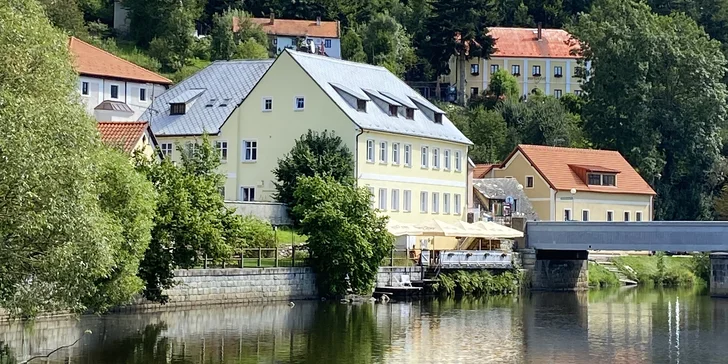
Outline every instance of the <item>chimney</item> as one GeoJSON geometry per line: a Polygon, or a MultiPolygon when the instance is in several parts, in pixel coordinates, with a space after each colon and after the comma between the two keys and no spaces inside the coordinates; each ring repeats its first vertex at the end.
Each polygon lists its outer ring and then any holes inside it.
{"type": "Polygon", "coordinates": [[[538,22],[537,27],[538,25],[537,34],[537,40],[539,40],[539,42],[542,38],[542,23],[540,22],[538,22]]]}
{"type": "Polygon", "coordinates": [[[317,17],[316,21],[316,25],[319,26],[321,25],[321,17],[317,17]]]}
{"type": "Polygon", "coordinates": [[[275,15],[272,11],[270,14],[270,24],[273,25],[275,20],[275,15]]]}

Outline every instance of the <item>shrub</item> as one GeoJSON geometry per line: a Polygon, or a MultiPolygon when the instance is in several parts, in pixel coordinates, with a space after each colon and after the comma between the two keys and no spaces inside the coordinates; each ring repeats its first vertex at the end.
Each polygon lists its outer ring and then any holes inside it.
{"type": "Polygon", "coordinates": [[[589,262],[588,269],[588,276],[589,286],[596,287],[618,286],[620,284],[619,280],[616,275],[600,265],[596,263],[589,262]]]}
{"type": "Polygon", "coordinates": [[[449,295],[461,294],[474,295],[492,295],[509,294],[517,291],[520,285],[520,277],[516,272],[508,271],[494,274],[486,270],[474,271],[467,271],[459,270],[454,272],[444,273],[439,276],[439,282],[435,283],[432,288],[442,294],[449,295]]]}

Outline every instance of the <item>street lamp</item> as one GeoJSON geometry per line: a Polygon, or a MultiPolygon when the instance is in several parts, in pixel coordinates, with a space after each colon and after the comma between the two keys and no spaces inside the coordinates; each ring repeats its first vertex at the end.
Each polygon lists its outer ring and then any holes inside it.
{"type": "Polygon", "coordinates": [[[576,220],[573,218],[573,214],[575,214],[575,195],[577,191],[575,188],[571,188],[570,192],[572,196],[572,217],[571,215],[572,220],[576,220]]]}

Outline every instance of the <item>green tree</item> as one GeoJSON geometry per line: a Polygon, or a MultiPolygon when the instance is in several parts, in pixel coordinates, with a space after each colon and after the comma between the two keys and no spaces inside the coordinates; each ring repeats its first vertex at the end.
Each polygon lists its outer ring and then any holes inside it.
{"type": "Polygon", "coordinates": [[[87,33],[84,20],[84,15],[76,0],[39,0],[43,6],[46,14],[53,25],[63,30],[70,35],[80,37],[85,37],[87,33]]]}
{"type": "Polygon", "coordinates": [[[550,96],[532,95],[524,102],[507,99],[500,103],[496,108],[500,113],[511,131],[506,149],[510,150],[518,144],[528,144],[558,146],[569,146],[576,147],[582,145],[581,131],[578,125],[579,118],[566,110],[559,100],[550,96]]]}
{"type": "Polygon", "coordinates": [[[333,132],[324,131],[321,133],[310,130],[296,141],[291,151],[278,161],[278,166],[272,171],[278,181],[274,182],[276,190],[274,197],[278,202],[287,204],[291,210],[294,221],[298,221],[304,217],[296,213],[295,206],[296,200],[293,193],[297,190],[298,176],[330,176],[336,181],[348,185],[353,185],[354,179],[354,162],[351,152],[343,143],[342,139],[333,132]]]}
{"type": "Polygon", "coordinates": [[[511,75],[508,71],[501,69],[492,74],[488,87],[487,94],[496,98],[504,97],[510,99],[517,100],[520,96],[518,81],[515,76],[511,75]]]}
{"type": "Polygon", "coordinates": [[[456,127],[472,141],[474,145],[469,151],[469,157],[476,163],[496,163],[500,161],[510,152],[509,145],[506,143],[508,130],[506,123],[502,115],[497,110],[487,110],[481,106],[474,108],[451,107],[447,112],[448,118],[454,123],[456,127]]]}
{"type": "Polygon", "coordinates": [[[319,294],[326,296],[346,295],[347,289],[346,277],[348,274],[354,294],[371,294],[379,266],[393,247],[394,237],[386,230],[387,216],[379,216],[371,207],[371,193],[365,188],[357,188],[349,184],[342,184],[330,176],[316,176],[312,177],[300,176],[297,181],[294,208],[295,215],[303,217],[300,223],[301,231],[308,236],[308,247],[310,251],[312,266],[317,275],[319,294]]]}
{"type": "Polygon", "coordinates": [[[361,28],[363,50],[367,57],[367,63],[384,66],[393,73],[397,75],[402,76],[408,68],[416,62],[416,57],[412,47],[410,37],[399,22],[387,12],[377,15],[368,23],[361,28]]]}
{"type": "Polygon", "coordinates": [[[252,21],[248,13],[238,10],[228,10],[221,14],[215,14],[213,17],[213,26],[211,34],[212,41],[211,46],[211,56],[213,60],[224,59],[222,60],[237,59],[264,59],[269,57],[269,41],[267,36],[260,26],[252,21]]]}
{"type": "Polygon", "coordinates": [[[341,39],[341,43],[342,55],[344,59],[356,62],[367,62],[367,54],[364,52],[362,40],[361,38],[355,30],[350,28],[346,30],[346,31],[341,39]]]}
{"type": "Polygon", "coordinates": [[[585,84],[586,102],[581,110],[585,131],[595,147],[619,150],[653,187],[661,198],[655,202],[655,219],[672,220],[706,219],[710,217],[713,193],[719,181],[717,177],[721,159],[719,131],[726,124],[726,87],[721,81],[725,74],[726,63],[718,42],[711,40],[695,22],[682,14],[663,16],[654,14],[646,4],[632,1],[603,0],[596,3],[591,12],[580,17],[572,32],[580,40],[584,58],[593,62],[585,84]]]}

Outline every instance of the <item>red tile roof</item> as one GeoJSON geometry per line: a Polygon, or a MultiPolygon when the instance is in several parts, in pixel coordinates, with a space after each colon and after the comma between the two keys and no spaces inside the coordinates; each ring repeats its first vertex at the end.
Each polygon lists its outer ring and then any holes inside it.
{"type": "Polygon", "coordinates": [[[116,147],[117,146],[121,147],[124,152],[131,154],[134,150],[134,148],[147,130],[149,130],[149,124],[146,122],[98,122],[97,127],[100,133],[102,142],[108,145],[116,147]]]}
{"type": "Polygon", "coordinates": [[[519,57],[542,58],[578,58],[576,55],[572,54],[572,50],[579,50],[578,42],[567,32],[561,29],[542,29],[542,40],[537,40],[537,29],[529,28],[489,27],[487,33],[495,39],[495,51],[490,57],[519,57]]]}
{"type": "MultiPolygon", "coordinates": [[[[270,35],[297,36],[303,37],[308,36],[312,37],[339,38],[339,25],[338,21],[321,21],[319,26],[316,20],[302,20],[280,19],[274,19],[273,25],[270,18],[251,18],[252,21],[260,25],[265,32],[270,35]]],[[[235,20],[234,29],[237,23],[235,20]]]]}
{"type": "Polygon", "coordinates": [[[476,164],[474,169],[473,170],[473,178],[485,178],[485,176],[492,168],[492,167],[498,165],[496,164],[476,164]]]}
{"type": "Polygon", "coordinates": [[[74,57],[74,65],[78,74],[92,76],[114,78],[135,81],[145,82],[168,85],[174,82],[151,71],[123,59],[74,37],[70,37],[69,42],[69,48],[74,57]]]}
{"type": "Polygon", "coordinates": [[[639,194],[655,195],[656,193],[619,152],[615,151],[570,148],[530,145],[519,145],[506,159],[502,165],[503,166],[519,151],[543,177],[552,188],[562,191],[574,188],[578,191],[610,193],[639,194]],[[616,186],[601,186],[587,185],[578,173],[578,169],[617,173],[616,186]]]}

